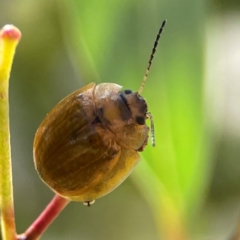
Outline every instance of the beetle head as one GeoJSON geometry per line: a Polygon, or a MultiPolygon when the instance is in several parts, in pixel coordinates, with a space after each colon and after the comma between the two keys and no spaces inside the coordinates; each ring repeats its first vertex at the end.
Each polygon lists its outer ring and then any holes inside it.
{"type": "Polygon", "coordinates": [[[140,125],[144,125],[145,124],[145,120],[147,117],[147,111],[148,109],[147,104],[144,98],[139,95],[138,92],[133,92],[130,90],[125,90],[121,92],[119,92],[119,95],[131,113],[132,118],[135,119],[136,123],[140,125]]]}

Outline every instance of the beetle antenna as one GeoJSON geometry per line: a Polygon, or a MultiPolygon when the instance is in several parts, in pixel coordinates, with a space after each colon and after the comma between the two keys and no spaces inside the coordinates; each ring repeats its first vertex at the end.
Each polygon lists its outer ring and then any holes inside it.
{"type": "Polygon", "coordinates": [[[148,111],[147,116],[150,120],[151,124],[150,126],[151,136],[152,145],[154,148],[155,144],[155,138],[154,123],[153,118],[150,112],[149,113],[148,111]]]}
{"type": "Polygon", "coordinates": [[[154,46],[152,50],[146,71],[142,82],[140,87],[138,91],[139,94],[143,91],[145,84],[146,81],[149,73],[153,58],[157,48],[159,39],[160,39],[162,33],[165,25],[166,25],[167,20],[164,20],[162,23],[162,24],[159,30],[158,34],[154,43],[154,46]]]}

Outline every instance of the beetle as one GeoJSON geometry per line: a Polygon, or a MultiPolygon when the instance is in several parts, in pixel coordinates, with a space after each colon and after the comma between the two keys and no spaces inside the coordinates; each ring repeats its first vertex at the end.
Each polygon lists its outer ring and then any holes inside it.
{"type": "Polygon", "coordinates": [[[101,83],[99,84],[91,83],[72,93],[59,102],[47,116],[40,125],[35,135],[34,142],[34,159],[35,167],[42,180],[55,192],[65,198],[75,201],[81,201],[89,206],[97,199],[105,195],[110,192],[122,183],[132,171],[140,159],[139,152],[143,151],[148,142],[149,128],[146,124],[147,119],[151,120],[152,145],[155,145],[152,115],[148,111],[148,107],[146,101],[140,94],[143,90],[161,34],[166,23],[166,20],[164,20],[157,36],[140,89],[136,92],[129,90],[125,90],[121,91],[121,86],[114,83],[101,83]]]}

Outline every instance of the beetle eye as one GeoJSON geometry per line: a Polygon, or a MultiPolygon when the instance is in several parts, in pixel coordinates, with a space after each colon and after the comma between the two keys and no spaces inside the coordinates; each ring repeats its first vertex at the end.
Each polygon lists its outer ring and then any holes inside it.
{"type": "Polygon", "coordinates": [[[133,92],[130,90],[124,90],[124,93],[127,94],[131,94],[133,92]]]}
{"type": "Polygon", "coordinates": [[[140,116],[137,116],[136,118],[136,122],[140,125],[144,125],[145,124],[145,120],[144,117],[140,116]]]}

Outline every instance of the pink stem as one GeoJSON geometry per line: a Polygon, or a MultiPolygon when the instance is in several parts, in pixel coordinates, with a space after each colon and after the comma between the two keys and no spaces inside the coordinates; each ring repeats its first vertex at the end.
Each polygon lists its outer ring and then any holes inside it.
{"type": "Polygon", "coordinates": [[[48,205],[41,214],[26,231],[22,234],[18,236],[18,240],[34,240],[39,239],[39,238],[42,234],[48,227],[59,214],[65,207],[70,201],[56,194],[49,204],[48,205]]]}

